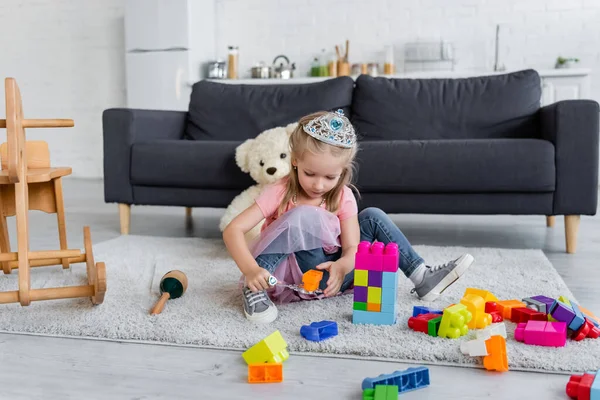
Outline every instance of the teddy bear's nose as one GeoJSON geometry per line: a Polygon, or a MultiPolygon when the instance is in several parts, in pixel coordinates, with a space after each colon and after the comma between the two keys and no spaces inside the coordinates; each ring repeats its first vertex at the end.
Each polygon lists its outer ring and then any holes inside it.
{"type": "Polygon", "coordinates": [[[273,175],[278,170],[274,167],[270,167],[266,169],[266,171],[269,175],[273,175]]]}

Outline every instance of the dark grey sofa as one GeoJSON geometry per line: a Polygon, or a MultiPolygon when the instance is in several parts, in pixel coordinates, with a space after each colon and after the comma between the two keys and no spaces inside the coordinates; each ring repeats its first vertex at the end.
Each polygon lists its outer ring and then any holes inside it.
{"type": "Polygon", "coordinates": [[[188,112],[111,108],[103,112],[105,202],[120,203],[122,233],[129,232],[129,205],[156,205],[194,207],[226,207],[234,197],[254,182],[235,165],[234,150],[241,142],[275,126],[283,126],[313,111],[343,109],[355,125],[360,140],[357,185],[361,193],[360,207],[377,206],[390,213],[481,214],[513,214],[564,215],[567,226],[567,252],[574,252],[579,215],[595,215],[597,206],[598,171],[599,104],[591,100],[567,100],[540,108],[541,87],[539,75],[533,69],[499,75],[454,79],[387,79],[363,75],[354,80],[346,76],[312,84],[272,85],[235,85],[201,81],[194,85],[188,112]]]}

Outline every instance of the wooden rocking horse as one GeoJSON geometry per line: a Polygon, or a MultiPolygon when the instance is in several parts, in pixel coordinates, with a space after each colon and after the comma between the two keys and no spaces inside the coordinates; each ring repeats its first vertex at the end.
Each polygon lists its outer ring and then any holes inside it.
{"type": "Polygon", "coordinates": [[[93,304],[102,304],[106,290],[106,274],[104,262],[94,263],[90,230],[88,226],[83,227],[85,254],[78,250],[70,250],[66,248],[66,233],[64,217],[64,207],[60,177],[70,174],[71,168],[50,168],[49,153],[44,142],[26,142],[24,128],[67,127],[74,127],[73,119],[24,119],[20,92],[14,78],[5,78],[6,120],[0,120],[0,128],[6,128],[7,142],[1,149],[3,159],[0,177],[0,264],[5,274],[11,273],[12,269],[18,269],[18,290],[14,291],[0,292],[0,304],[17,302],[24,306],[30,305],[31,301],[49,300],[67,298],[90,297],[93,304]],[[31,289],[30,268],[43,266],[60,265],[67,269],[71,263],[84,263],[87,267],[88,285],[37,289],[31,289]],[[57,213],[58,218],[59,238],[61,250],[41,251],[29,251],[28,209],[34,209],[57,213]],[[16,215],[17,252],[11,252],[6,223],[6,216],[16,215]],[[32,157],[27,157],[30,150],[32,157]]]}

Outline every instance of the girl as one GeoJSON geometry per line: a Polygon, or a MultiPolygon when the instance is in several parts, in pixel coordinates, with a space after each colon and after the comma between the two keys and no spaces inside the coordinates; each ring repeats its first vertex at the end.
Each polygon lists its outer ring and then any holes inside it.
{"type": "Polygon", "coordinates": [[[290,144],[292,168],[289,177],[267,187],[260,194],[255,203],[232,220],[223,233],[223,239],[229,252],[245,278],[243,289],[244,314],[249,320],[268,323],[276,319],[277,310],[272,300],[293,301],[303,297],[288,289],[276,288],[268,293],[270,276],[274,275],[279,282],[301,283],[302,273],[315,268],[324,272],[320,285],[325,297],[331,297],[350,288],[353,282],[354,258],[360,241],[396,242],[399,247],[399,269],[416,285],[412,291],[425,301],[433,300],[462,275],[473,262],[473,257],[467,254],[439,266],[431,267],[417,254],[401,231],[384,212],[376,208],[367,208],[358,213],[356,200],[350,187],[353,175],[354,161],[358,148],[355,131],[349,120],[339,110],[335,112],[318,112],[301,118],[297,127],[290,136],[290,144]],[[265,218],[260,238],[249,246],[243,235],[265,218]]]}

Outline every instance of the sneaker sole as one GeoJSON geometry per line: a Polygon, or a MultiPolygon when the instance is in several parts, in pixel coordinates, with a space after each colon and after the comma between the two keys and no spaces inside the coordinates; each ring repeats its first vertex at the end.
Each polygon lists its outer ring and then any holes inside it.
{"type": "Polygon", "coordinates": [[[247,319],[250,321],[258,323],[270,323],[274,321],[278,315],[278,311],[275,306],[269,307],[266,311],[252,315],[248,314],[244,308],[244,313],[247,319]]]}
{"type": "Polygon", "coordinates": [[[466,254],[460,258],[455,269],[445,277],[426,295],[420,299],[424,301],[432,301],[436,299],[450,286],[459,279],[466,270],[473,264],[474,260],[473,256],[469,254],[466,254]]]}

